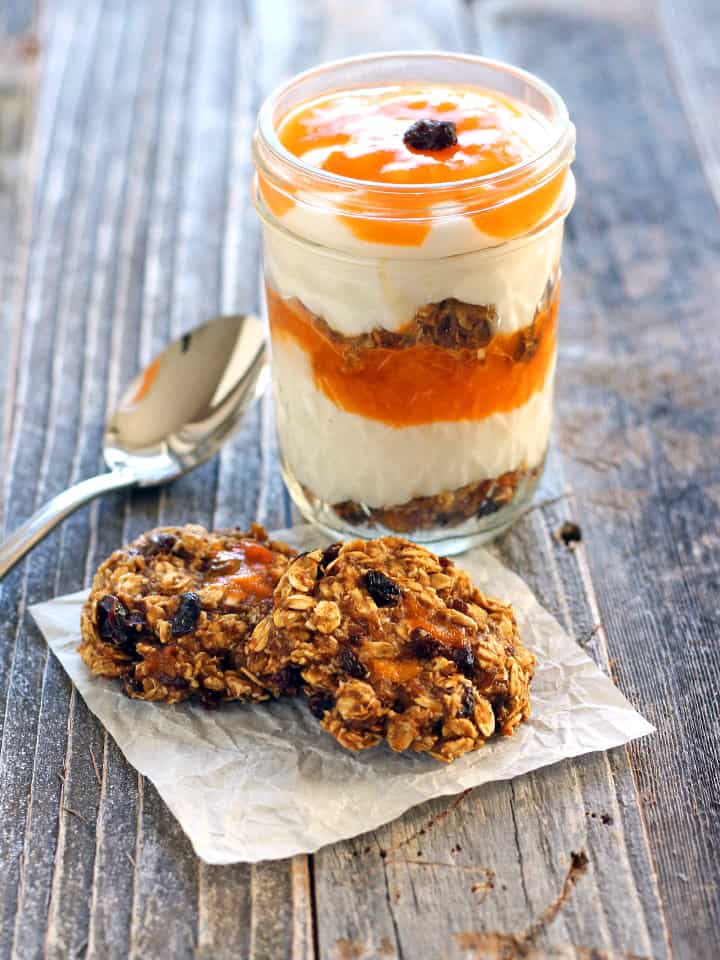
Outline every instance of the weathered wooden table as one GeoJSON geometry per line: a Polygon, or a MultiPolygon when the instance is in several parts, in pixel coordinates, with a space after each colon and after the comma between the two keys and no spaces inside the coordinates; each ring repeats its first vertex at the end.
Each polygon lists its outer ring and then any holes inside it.
{"type": "Polygon", "coordinates": [[[10,531],[47,497],[98,469],[102,423],[124,383],[168,338],[213,313],[257,306],[258,232],[251,205],[249,142],[261,97],[280,79],[319,60],[370,49],[443,46],[506,58],[540,73],[564,94],[578,128],[578,200],[567,231],[558,402],[552,458],[536,505],[497,548],[658,730],[634,745],[417,808],[382,830],[292,861],[216,868],[201,863],[153,788],[130,768],[71,687],[26,613],[27,604],[86,585],[96,564],[121,541],[159,522],[286,525],[291,511],[278,473],[269,399],[254,411],[222,456],[164,492],[109,498],[77,514],[0,585],[0,953],[1,957],[292,958],[713,957],[720,955],[718,712],[720,541],[720,124],[720,10],[716,1],[466,2],[459,0],[305,0],[50,0],[39,12],[21,0],[0,5],[0,524],[10,531]],[[572,552],[553,536],[566,518],[581,524],[583,543],[572,552]],[[585,851],[589,864],[573,868],[572,852],[585,851]]]}

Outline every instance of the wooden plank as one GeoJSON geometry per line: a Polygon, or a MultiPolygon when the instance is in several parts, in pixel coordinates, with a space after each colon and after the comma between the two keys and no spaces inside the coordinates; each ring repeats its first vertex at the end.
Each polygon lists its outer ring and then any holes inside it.
{"type": "MultiPolygon", "coordinates": [[[[20,337],[20,330],[15,318],[15,311],[21,287],[24,258],[21,253],[27,242],[28,213],[26,200],[27,171],[30,149],[30,136],[36,79],[36,42],[31,23],[25,24],[25,32],[15,32],[8,26],[0,30],[0,314],[0,335],[4,348],[0,357],[0,381],[5,387],[0,393],[0,462],[4,464],[12,425],[15,365],[20,337]]],[[[4,504],[0,495],[0,530],[3,522],[4,504]]]]}
{"type": "MultiPolygon", "coordinates": [[[[148,327],[156,320],[148,306],[155,291],[150,285],[148,258],[156,252],[150,236],[165,213],[158,213],[158,193],[177,184],[158,183],[168,176],[164,132],[180,112],[187,68],[187,33],[172,20],[168,3],[156,6],[150,19],[138,4],[130,26],[128,88],[122,100],[130,114],[128,138],[113,159],[119,173],[109,193],[119,202],[117,218],[110,233],[116,270],[105,298],[95,300],[91,327],[94,332],[87,371],[99,371],[88,380],[89,410],[111,409],[122,386],[149,356],[148,327]],[[111,345],[111,361],[105,365],[108,340],[111,345]]],[[[158,806],[151,787],[130,769],[111,740],[105,734],[101,797],[96,822],[96,848],[93,867],[90,914],[87,932],[88,955],[127,956],[137,941],[144,942],[141,927],[156,873],[166,867],[166,848],[177,836],[161,830],[161,839],[150,844],[150,853],[143,848],[147,819],[158,806]]],[[[89,515],[86,575],[119,542],[137,532],[130,522],[130,500],[120,498],[94,505],[89,515]]],[[[188,870],[189,846],[181,840],[177,850],[177,863],[169,870],[168,890],[177,895],[188,870]]],[[[192,898],[188,898],[181,925],[170,924],[166,942],[177,948],[186,943],[186,925],[194,916],[192,898]]],[[[100,418],[92,412],[92,431],[86,448],[84,473],[95,469],[99,440],[100,418]]],[[[141,525],[158,523],[158,494],[153,492],[140,498],[141,525]]],[[[157,936],[157,922],[148,925],[147,940],[157,936]]]]}
{"type": "MultiPolygon", "coordinates": [[[[162,88],[161,103],[167,107],[165,116],[177,116],[184,90],[187,55],[184,56],[185,35],[178,30],[178,43],[173,49],[168,41],[167,8],[156,9],[157,17],[149,22],[140,9],[107,9],[100,20],[105,33],[101,48],[115,53],[121,73],[101,100],[112,118],[112,138],[95,192],[105,215],[94,240],[95,261],[88,266],[96,298],[88,313],[88,349],[84,389],[102,406],[114,404],[113,388],[130,378],[123,368],[136,369],[143,326],[138,313],[112,315],[124,306],[117,270],[126,204],[133,197],[126,192],[128,160],[135,146],[133,135],[142,129],[143,105],[136,101],[154,62],[170,51],[175,57],[176,70],[162,88]],[[122,336],[112,338],[113,347],[119,347],[110,357],[100,355],[107,352],[107,336],[121,330],[122,336]]],[[[96,801],[87,814],[92,825],[84,845],[60,831],[48,919],[47,946],[52,946],[60,957],[74,939],[74,949],[91,942],[94,950],[107,949],[102,940],[103,923],[91,925],[90,904],[107,918],[107,897],[113,903],[115,892],[103,874],[103,866],[112,862],[111,852],[120,862],[109,872],[113,882],[119,882],[121,891],[133,890],[133,898],[120,906],[120,917],[112,917],[115,929],[121,916],[128,926],[108,947],[121,955],[122,947],[135,948],[136,939],[152,945],[157,934],[157,915],[148,907],[148,898],[154,897],[153,876],[165,872],[165,883],[157,904],[149,903],[162,911],[167,896],[177,896],[193,879],[188,880],[189,844],[182,837],[175,856],[166,856],[168,841],[174,841],[180,833],[155,822],[167,818],[156,815],[157,797],[150,788],[135,792],[134,805],[112,806],[125,819],[106,825],[107,812],[96,801]],[[156,840],[142,844],[148,832],[156,840]],[[136,926],[139,922],[143,930],[138,938],[136,926]],[[139,866],[133,878],[133,861],[139,866]]],[[[95,791],[90,750],[103,755],[103,731],[78,700],[70,705],[73,736],[68,746],[66,765],[71,781],[95,791]]],[[[80,430],[78,461],[87,463],[82,472],[98,469],[99,436],[80,430]]],[[[63,531],[64,536],[78,536],[77,549],[83,555],[91,530],[87,512],[74,518],[63,531]]],[[[187,942],[186,927],[193,924],[193,909],[184,910],[182,922],[165,929],[163,943],[179,947],[187,942]]],[[[107,775],[111,782],[119,776],[113,767],[117,751],[108,752],[107,775]]],[[[105,541],[101,556],[113,547],[105,531],[98,531],[98,540],[105,541]]],[[[86,404],[95,430],[101,427],[91,404],[86,404]]],[[[154,194],[147,196],[150,212],[147,222],[152,223],[154,194]]],[[[123,501],[119,497],[102,507],[113,510],[123,501]]],[[[132,530],[114,533],[119,543],[132,530]]],[[[103,523],[101,509],[92,512],[103,523]]],[[[137,215],[138,210],[131,202],[129,210],[137,215]]],[[[159,105],[156,118],[164,116],[159,105]]]]}
{"type": "Polygon", "coordinates": [[[666,46],[670,65],[689,126],[695,139],[700,157],[706,172],[707,184],[715,199],[716,206],[720,209],[720,131],[717,124],[708,121],[708,115],[717,104],[720,93],[720,68],[718,64],[717,46],[720,17],[717,5],[713,0],[698,0],[691,4],[679,3],[672,0],[662,0],[659,4],[659,20],[662,40],[666,46]]]}
{"type": "MultiPolygon", "coordinates": [[[[56,819],[51,811],[59,802],[66,727],[61,706],[59,723],[52,725],[51,736],[40,726],[39,715],[45,689],[52,695],[57,672],[51,668],[45,685],[46,652],[39,637],[22,629],[25,599],[54,583],[40,557],[25,570],[16,570],[3,584],[3,669],[5,719],[0,760],[0,777],[3,783],[0,846],[0,859],[4,865],[0,894],[3,914],[0,928],[5,956],[13,942],[15,912],[25,880],[25,842],[30,838],[36,823],[29,816],[29,803],[35,787],[37,797],[47,801],[48,814],[42,825],[52,842],[56,819]],[[38,741],[47,760],[34,771],[34,760],[38,741]]],[[[9,528],[32,510],[43,481],[38,479],[46,445],[44,431],[49,405],[47,386],[51,380],[53,337],[44,329],[38,337],[38,306],[27,298],[20,329],[22,338],[14,415],[10,423],[16,433],[6,448],[6,515],[9,528]],[[31,368],[38,378],[36,389],[30,392],[23,370],[31,368]],[[19,422],[25,424],[23,443],[18,443],[19,422]]],[[[61,198],[56,193],[44,208],[43,241],[31,254],[28,269],[28,284],[41,275],[50,312],[56,309],[60,276],[52,260],[61,260],[67,231],[60,215],[61,198]]],[[[71,159],[75,147],[67,141],[55,144],[58,173],[68,169],[67,188],[70,193],[75,188],[79,174],[71,159]]],[[[46,161],[49,137],[38,133],[35,146],[36,170],[46,161]]],[[[77,87],[68,89],[68,120],[79,118],[77,87]]],[[[86,52],[91,40],[84,47],[76,48],[78,75],[82,76],[91,61],[86,52]]],[[[63,69],[63,58],[48,57],[48,70],[63,69]]],[[[62,484],[68,460],[58,462],[58,483],[62,484]]],[[[35,865],[40,872],[47,863],[46,856],[35,865]]],[[[32,890],[36,877],[28,876],[27,889],[32,890]]],[[[89,38],[95,36],[91,20],[88,24],[89,38]]],[[[67,691],[61,691],[59,698],[67,700],[67,691]]],[[[44,897],[47,902],[48,885],[45,881],[44,897]]]]}

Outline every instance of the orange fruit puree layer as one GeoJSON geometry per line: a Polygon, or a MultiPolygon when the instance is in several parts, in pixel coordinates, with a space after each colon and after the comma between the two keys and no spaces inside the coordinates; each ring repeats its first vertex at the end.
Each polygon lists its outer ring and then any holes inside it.
{"type": "MultiPolygon", "coordinates": [[[[303,103],[291,110],[279,123],[278,136],[284,147],[311,167],[371,184],[400,185],[443,184],[452,188],[443,194],[443,203],[467,200],[467,191],[459,186],[454,196],[452,183],[498,173],[540,154],[548,146],[549,132],[540,117],[512,98],[485,89],[452,85],[400,85],[384,87],[340,90],[303,103]],[[419,120],[450,121],[454,126],[457,143],[439,150],[419,150],[406,145],[403,138],[410,125],[419,120]]],[[[543,183],[518,175],[517,181],[500,188],[484,188],[480,207],[505,202],[484,212],[467,214],[480,231],[500,239],[521,235],[543,219],[557,199],[564,183],[565,170],[543,183]]],[[[342,211],[342,198],[338,202],[338,216],[357,236],[369,242],[421,245],[431,226],[421,218],[433,216],[433,194],[404,196],[379,194],[369,186],[363,189],[369,206],[380,202],[390,209],[389,217],[351,216],[342,211]]],[[[261,188],[267,205],[279,217],[294,203],[261,178],[261,188]]]]}
{"type": "Polygon", "coordinates": [[[231,551],[223,551],[216,555],[211,562],[208,577],[214,584],[223,585],[226,589],[223,601],[230,605],[256,601],[271,597],[275,583],[272,573],[273,555],[271,551],[252,540],[243,540],[231,551]]]}
{"type": "Polygon", "coordinates": [[[440,421],[481,420],[495,413],[509,412],[525,404],[544,384],[555,353],[557,312],[559,293],[558,287],[548,308],[536,315],[532,329],[533,350],[522,349],[532,331],[528,328],[509,334],[499,333],[480,351],[450,349],[430,344],[419,344],[397,349],[380,347],[362,348],[351,354],[322,329],[298,300],[284,300],[269,286],[267,290],[268,313],[273,337],[291,338],[309,357],[315,384],[338,408],[396,427],[425,424],[440,421]]]}

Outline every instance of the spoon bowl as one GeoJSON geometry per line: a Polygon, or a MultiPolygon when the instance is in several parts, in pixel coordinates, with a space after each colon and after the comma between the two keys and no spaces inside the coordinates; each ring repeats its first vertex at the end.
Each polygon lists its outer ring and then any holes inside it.
{"type": "Polygon", "coordinates": [[[144,369],[129,386],[105,428],[103,455],[110,472],[85,480],[53,498],[0,546],[0,579],[35,544],[78,507],[103,493],[127,487],[150,487],[174,480],[210,458],[221,446],[266,387],[268,378],[266,337],[260,320],[252,314],[219,316],[173,342],[144,369]]]}

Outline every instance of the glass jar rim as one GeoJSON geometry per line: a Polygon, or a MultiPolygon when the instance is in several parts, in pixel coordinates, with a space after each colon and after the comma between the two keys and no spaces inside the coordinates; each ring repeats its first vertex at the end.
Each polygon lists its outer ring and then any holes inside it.
{"type": "Polygon", "coordinates": [[[261,169],[273,161],[284,167],[286,172],[294,171],[299,176],[333,188],[350,190],[367,189],[379,196],[441,195],[451,189],[457,191],[499,186],[540,169],[556,169],[572,161],[575,141],[574,128],[563,100],[553,87],[530,72],[496,59],[448,51],[395,50],[361,55],[329,61],[295,75],[272,91],[260,107],[253,147],[256,165],[261,169]],[[443,60],[482,66],[510,76],[532,88],[549,102],[553,111],[549,129],[557,133],[542,150],[502,170],[461,180],[421,183],[389,183],[352,178],[309,165],[283,145],[277,133],[274,114],[275,103],[282,96],[301,86],[310,79],[332,73],[339,68],[392,60],[397,58],[418,62],[425,60],[443,60]]]}

